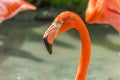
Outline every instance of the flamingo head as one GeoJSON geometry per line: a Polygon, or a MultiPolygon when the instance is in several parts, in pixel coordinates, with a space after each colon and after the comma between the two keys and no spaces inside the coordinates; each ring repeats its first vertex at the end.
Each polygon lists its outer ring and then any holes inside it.
{"type": "Polygon", "coordinates": [[[68,11],[64,11],[66,12],[63,12],[57,16],[51,25],[46,31],[43,37],[44,38],[44,42],[47,49],[50,55],[51,53],[52,55],[52,45],[54,41],[54,40],[56,37],[56,35],[64,32],[72,28],[75,21],[74,22],[72,15],[75,13],[68,11]]]}

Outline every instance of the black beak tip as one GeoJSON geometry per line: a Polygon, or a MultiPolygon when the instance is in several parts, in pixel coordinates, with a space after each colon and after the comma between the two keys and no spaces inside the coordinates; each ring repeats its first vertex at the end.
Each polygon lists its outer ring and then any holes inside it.
{"type": "Polygon", "coordinates": [[[51,44],[47,41],[47,37],[45,37],[44,40],[44,42],[48,52],[49,52],[50,56],[52,53],[52,44],[51,44]]]}

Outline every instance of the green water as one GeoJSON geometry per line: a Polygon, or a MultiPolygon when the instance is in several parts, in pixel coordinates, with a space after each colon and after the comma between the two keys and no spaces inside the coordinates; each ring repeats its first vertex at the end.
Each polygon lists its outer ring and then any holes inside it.
{"type": "MultiPolygon", "coordinates": [[[[79,58],[81,46],[81,42],[79,38],[79,36],[75,30],[71,30],[60,35],[56,38],[53,48],[53,55],[49,55],[45,48],[42,37],[44,33],[44,32],[49,26],[51,22],[41,22],[43,21],[37,22],[30,20],[32,19],[18,20],[20,19],[16,20],[12,19],[14,20],[9,20],[5,22],[0,25],[0,80],[75,80],[75,76],[77,68],[77,65],[79,58]]],[[[88,27],[91,37],[92,46],[91,59],[87,76],[87,80],[120,80],[120,37],[116,31],[114,29],[107,25],[97,25],[91,26],[89,25],[88,27]]]]}

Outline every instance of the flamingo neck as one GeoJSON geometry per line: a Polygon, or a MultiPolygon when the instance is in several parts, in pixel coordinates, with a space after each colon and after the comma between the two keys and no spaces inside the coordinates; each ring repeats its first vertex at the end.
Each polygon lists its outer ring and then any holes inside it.
{"type": "Polygon", "coordinates": [[[80,56],[79,65],[78,63],[78,68],[76,76],[76,80],[85,80],[86,78],[86,76],[87,72],[90,59],[91,46],[90,45],[90,38],[89,33],[85,25],[82,21],[80,18],[79,23],[78,25],[78,22],[75,28],[75,30],[76,28],[79,33],[81,38],[82,44],[82,52],[80,56]]]}

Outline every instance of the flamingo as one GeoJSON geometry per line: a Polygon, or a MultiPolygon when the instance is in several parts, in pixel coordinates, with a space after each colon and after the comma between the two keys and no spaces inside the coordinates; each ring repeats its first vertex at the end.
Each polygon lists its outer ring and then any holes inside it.
{"type": "Polygon", "coordinates": [[[78,65],[78,67],[76,75],[76,80],[85,80],[86,78],[86,76],[89,64],[90,58],[91,48],[90,43],[91,45],[90,40],[90,38],[89,33],[85,25],[81,19],[76,13],[70,11],[67,11],[60,13],[55,19],[51,25],[46,31],[43,36],[44,42],[47,49],[50,55],[51,53],[52,55],[52,45],[58,33],[59,34],[65,32],[70,29],[74,28],[75,29],[79,32],[82,42],[82,51],[78,65]]]}
{"type": "Polygon", "coordinates": [[[0,23],[1,23],[6,20],[11,18],[17,14],[19,12],[26,10],[35,10],[36,8],[36,7],[29,3],[24,1],[25,0],[0,0],[0,23]]]}
{"type": "Polygon", "coordinates": [[[87,9],[86,10],[86,17],[85,18],[86,22],[91,23],[89,24],[98,23],[102,24],[102,23],[106,24],[110,24],[111,25],[120,33],[120,0],[89,0],[87,9]]]}

